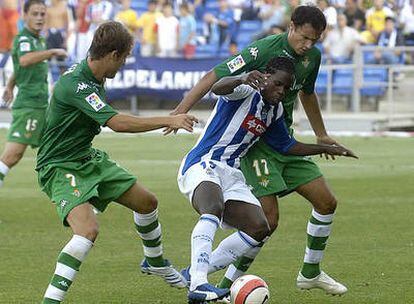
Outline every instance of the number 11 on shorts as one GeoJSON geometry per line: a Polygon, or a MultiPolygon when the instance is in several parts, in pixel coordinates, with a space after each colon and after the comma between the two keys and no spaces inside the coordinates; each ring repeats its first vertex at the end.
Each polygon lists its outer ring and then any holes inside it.
{"type": "Polygon", "coordinates": [[[269,175],[269,172],[266,159],[260,159],[260,161],[256,159],[256,160],[253,161],[253,165],[252,165],[255,170],[256,174],[258,177],[262,176],[262,175],[261,164],[263,168],[263,170],[264,175],[269,175]]]}

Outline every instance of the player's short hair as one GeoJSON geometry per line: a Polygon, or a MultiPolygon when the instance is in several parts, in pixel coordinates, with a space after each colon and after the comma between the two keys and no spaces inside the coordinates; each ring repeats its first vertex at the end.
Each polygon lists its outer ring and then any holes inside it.
{"type": "Polygon", "coordinates": [[[45,1],[43,0],[28,0],[24,3],[23,10],[25,14],[27,14],[29,10],[32,5],[38,4],[46,6],[45,1]]]}
{"type": "Polygon", "coordinates": [[[301,5],[296,8],[293,12],[291,16],[291,20],[295,26],[302,26],[309,23],[312,27],[314,29],[321,32],[325,30],[327,25],[325,17],[323,13],[318,7],[311,5],[301,5]]]}
{"type": "Polygon", "coordinates": [[[279,57],[275,57],[271,58],[267,64],[266,68],[266,72],[270,74],[274,74],[275,73],[279,70],[283,71],[291,75],[294,75],[295,69],[293,61],[286,57],[280,56],[279,57]]]}
{"type": "Polygon", "coordinates": [[[92,43],[89,49],[89,57],[93,60],[97,60],[102,58],[113,51],[117,51],[119,55],[125,54],[131,50],[134,41],[132,36],[124,26],[119,22],[113,21],[109,21],[100,25],[96,31],[95,31],[92,43]]]}

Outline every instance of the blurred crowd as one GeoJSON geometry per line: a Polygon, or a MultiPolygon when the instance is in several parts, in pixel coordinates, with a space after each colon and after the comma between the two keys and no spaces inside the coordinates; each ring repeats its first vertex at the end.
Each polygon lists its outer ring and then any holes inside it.
{"type": "MultiPolygon", "coordinates": [[[[358,44],[366,44],[390,47],[405,45],[414,45],[414,0],[318,0],[302,2],[298,0],[166,0],[47,0],[48,10],[45,32],[48,48],[66,48],[72,59],[76,61],[85,57],[95,30],[101,22],[112,19],[123,22],[137,40],[134,52],[143,56],[176,57],[192,58],[197,55],[197,48],[206,45],[215,45],[218,54],[234,54],[244,46],[240,41],[244,33],[240,25],[244,22],[256,22],[259,26],[255,34],[248,37],[252,40],[283,32],[289,24],[291,11],[298,5],[312,3],[320,8],[327,18],[328,28],[319,46],[324,53],[325,60],[332,63],[344,63],[351,60],[354,48],[358,44]]],[[[13,37],[23,25],[21,10],[24,0],[1,0],[0,17],[0,52],[10,51],[13,37]]],[[[401,62],[401,54],[395,50],[387,52],[375,52],[370,60],[374,63],[392,64],[401,62]]]]}

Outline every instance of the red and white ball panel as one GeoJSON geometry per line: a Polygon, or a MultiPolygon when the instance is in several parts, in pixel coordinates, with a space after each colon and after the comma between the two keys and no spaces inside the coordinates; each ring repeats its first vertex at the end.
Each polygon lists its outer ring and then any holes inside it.
{"type": "Polygon", "coordinates": [[[269,303],[269,299],[270,295],[269,292],[268,287],[265,281],[259,277],[254,275],[244,275],[236,280],[231,287],[231,293],[230,295],[232,304],[265,304],[269,303]]]}

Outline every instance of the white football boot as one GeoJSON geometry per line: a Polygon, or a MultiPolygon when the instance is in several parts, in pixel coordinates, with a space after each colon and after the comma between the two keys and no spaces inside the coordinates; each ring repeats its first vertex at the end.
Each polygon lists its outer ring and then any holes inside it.
{"type": "Polygon", "coordinates": [[[303,290],[307,290],[316,288],[324,290],[327,294],[336,295],[342,295],[347,292],[347,288],[342,284],[336,281],[324,272],[322,271],[317,277],[310,279],[303,276],[301,272],[299,272],[296,283],[297,287],[303,290]]]}
{"type": "Polygon", "coordinates": [[[187,280],[172,266],[168,260],[166,260],[166,266],[162,267],[156,267],[149,265],[146,259],[144,259],[141,264],[141,272],[146,274],[159,276],[164,279],[166,283],[173,287],[181,289],[187,287],[187,280]]]}

